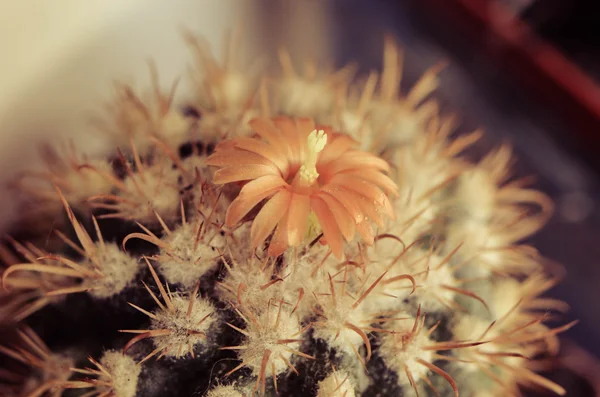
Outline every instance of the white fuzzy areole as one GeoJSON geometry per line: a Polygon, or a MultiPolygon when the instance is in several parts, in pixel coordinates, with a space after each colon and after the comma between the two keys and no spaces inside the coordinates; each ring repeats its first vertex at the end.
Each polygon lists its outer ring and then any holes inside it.
{"type": "Polygon", "coordinates": [[[172,109],[160,119],[160,123],[155,133],[173,148],[176,149],[181,145],[189,141],[190,137],[191,122],[177,109],[172,109]]]}
{"type": "Polygon", "coordinates": [[[201,138],[205,141],[217,141],[221,140],[223,136],[237,137],[238,136],[247,136],[254,132],[248,124],[253,118],[261,116],[261,113],[256,109],[251,108],[243,111],[238,109],[229,111],[211,112],[204,112],[201,119],[198,122],[198,130],[201,131],[201,138]]]}
{"type": "Polygon", "coordinates": [[[514,241],[507,233],[495,232],[492,226],[473,220],[467,220],[449,225],[447,232],[447,241],[451,247],[463,242],[459,253],[462,258],[474,257],[477,259],[465,267],[469,272],[468,277],[490,277],[493,271],[506,272],[513,274],[531,274],[535,269],[539,269],[540,263],[535,253],[518,252],[518,247],[513,245],[514,241]],[[505,249],[511,246],[517,249],[505,249]]]}
{"type": "Polygon", "coordinates": [[[317,397],[355,397],[356,395],[355,388],[352,381],[349,376],[349,374],[344,371],[338,371],[331,374],[318,384],[318,388],[317,397]]]}
{"type": "MultiPolygon", "coordinates": [[[[480,253],[480,249],[494,243],[501,236],[493,234],[493,230],[498,227],[489,223],[497,213],[496,201],[497,187],[484,170],[474,168],[463,172],[459,178],[454,193],[454,208],[451,212],[452,221],[448,228],[448,240],[450,244],[463,243],[462,252],[467,251],[471,255],[478,254],[478,258],[482,260],[482,255],[486,255],[490,261],[489,266],[503,265],[496,263],[499,252],[489,251],[480,253]]],[[[499,246],[509,243],[511,241],[504,241],[499,246]]],[[[485,272],[492,269],[488,268],[481,271],[485,272]]]]}
{"type": "Polygon", "coordinates": [[[383,333],[381,339],[381,345],[379,349],[379,353],[388,367],[396,372],[398,376],[398,381],[401,385],[410,386],[410,382],[405,372],[405,366],[409,370],[415,381],[417,382],[425,377],[429,374],[430,370],[426,367],[418,363],[417,358],[429,363],[434,362],[433,351],[423,350],[423,347],[432,344],[431,340],[427,337],[423,331],[411,339],[409,343],[402,343],[401,336],[402,333],[409,334],[414,324],[414,319],[407,315],[400,314],[396,317],[408,318],[404,320],[397,320],[392,323],[387,325],[387,328],[396,332],[396,334],[390,333],[383,333]]]}
{"type": "Polygon", "coordinates": [[[329,346],[343,351],[349,354],[354,354],[352,347],[359,348],[364,344],[362,337],[358,333],[346,326],[346,324],[350,324],[360,328],[368,325],[371,318],[372,314],[364,310],[361,304],[356,308],[352,307],[356,301],[357,297],[352,297],[348,295],[340,295],[341,290],[339,288],[336,292],[336,300],[335,304],[330,296],[322,296],[319,300],[319,304],[324,314],[319,323],[314,325],[314,337],[325,340],[329,346]]]}
{"type": "Polygon", "coordinates": [[[335,94],[331,87],[324,82],[317,80],[313,82],[299,78],[286,78],[279,82],[278,86],[279,96],[278,106],[283,114],[292,115],[299,117],[310,117],[317,118],[321,115],[328,112],[334,105],[335,94]]]}
{"type": "Polygon", "coordinates": [[[412,200],[420,200],[428,196],[434,200],[441,194],[439,191],[431,196],[428,192],[445,181],[450,175],[450,160],[439,155],[440,152],[443,148],[443,142],[437,142],[432,145],[428,142],[431,140],[427,135],[419,135],[411,142],[397,149],[393,158],[393,162],[398,168],[397,182],[400,190],[408,193],[412,200]]]}
{"type": "Polygon", "coordinates": [[[217,321],[215,309],[211,302],[201,297],[196,297],[192,310],[188,318],[187,313],[190,301],[189,297],[185,297],[180,295],[173,295],[172,302],[176,312],[171,312],[167,310],[159,309],[153,313],[157,318],[151,320],[151,329],[156,330],[167,329],[174,332],[170,335],[163,337],[154,338],[153,341],[156,348],[164,349],[168,348],[166,356],[180,358],[192,353],[192,350],[195,346],[206,343],[207,337],[200,335],[188,335],[188,331],[195,331],[207,334],[212,325],[217,321]]]}
{"type": "Polygon", "coordinates": [[[117,98],[114,105],[115,133],[113,137],[115,145],[124,147],[129,152],[131,140],[138,153],[146,154],[153,150],[155,146],[152,138],[157,137],[173,149],[177,149],[182,144],[190,140],[193,121],[185,117],[179,109],[172,107],[164,113],[161,101],[156,97],[156,93],[152,90],[139,98],[144,104],[148,113],[141,110],[138,103],[127,97],[117,98]]]}
{"type": "MultiPolygon", "coordinates": [[[[454,291],[442,288],[442,286],[459,287],[448,262],[440,267],[438,265],[442,262],[443,258],[436,255],[431,255],[429,262],[429,271],[426,273],[427,260],[421,261],[417,267],[412,270],[412,274],[421,274],[416,279],[418,287],[415,292],[415,294],[422,309],[426,311],[447,310],[445,303],[439,301],[439,297],[445,301],[452,301],[456,295],[454,291]]],[[[427,252],[421,252],[422,255],[427,255],[427,252]]]]}
{"type": "Polygon", "coordinates": [[[384,239],[376,243],[376,249],[368,253],[372,262],[369,265],[370,276],[365,285],[370,285],[387,269],[386,277],[372,291],[363,304],[366,310],[373,312],[398,309],[402,308],[402,300],[413,296],[424,311],[446,310],[445,302],[453,300],[457,293],[441,286],[459,287],[451,266],[447,263],[437,268],[444,258],[414,247],[405,252],[392,268],[388,269],[389,265],[395,258],[386,255],[386,251],[402,251],[402,245],[391,239],[384,239]],[[411,296],[412,282],[407,278],[388,283],[384,282],[405,275],[410,275],[414,277],[417,287],[411,296]],[[382,260],[381,256],[388,258],[382,260]],[[429,272],[426,271],[429,264],[429,272]],[[444,299],[442,303],[439,298],[444,299]]]}
{"type": "Polygon", "coordinates": [[[251,321],[245,330],[249,335],[242,344],[248,348],[238,351],[238,357],[246,366],[252,370],[254,376],[258,376],[260,373],[263,356],[266,350],[270,350],[271,352],[267,369],[267,376],[272,375],[271,363],[273,363],[275,375],[288,371],[288,367],[284,360],[279,357],[284,357],[289,363],[293,361],[291,349],[296,350],[300,349],[300,343],[296,342],[281,344],[275,343],[280,340],[293,339],[299,339],[303,336],[300,335],[301,326],[296,316],[291,314],[284,308],[280,314],[278,324],[277,321],[279,308],[272,305],[267,310],[255,317],[260,327],[258,327],[251,321]]]}
{"type": "MultiPolygon", "coordinates": [[[[71,169],[63,176],[66,180],[66,185],[73,188],[64,190],[67,201],[73,205],[78,206],[87,201],[88,198],[96,195],[109,193],[112,188],[112,183],[106,180],[107,179],[93,169],[87,168],[81,168],[77,170],[71,169]]],[[[110,165],[106,160],[90,159],[85,163],[99,171],[112,174],[112,169],[110,165]]]]}
{"type": "Polygon", "coordinates": [[[112,387],[103,389],[101,385],[97,386],[98,392],[107,392],[112,389],[115,397],[135,397],[136,395],[138,380],[141,370],[141,366],[136,363],[132,358],[120,352],[111,350],[105,352],[100,361],[100,363],[112,377],[108,378],[104,373],[99,379],[101,381],[111,381],[112,387]]]}
{"type": "Polygon", "coordinates": [[[482,247],[483,247],[497,239],[492,233],[490,226],[486,223],[478,220],[467,218],[463,218],[450,224],[447,232],[450,244],[458,244],[459,242],[463,242],[463,246],[460,251],[469,250],[475,253],[482,247]]]}
{"type": "MultiPolygon", "coordinates": [[[[371,314],[371,318],[377,313],[393,310],[397,310],[404,307],[404,299],[409,297],[412,289],[412,284],[410,280],[406,279],[399,280],[385,285],[384,280],[388,280],[404,273],[393,270],[388,272],[385,276],[369,293],[359,307],[365,313],[371,314]]],[[[351,280],[353,286],[365,289],[373,285],[378,278],[387,270],[388,262],[378,262],[371,260],[367,266],[369,272],[364,274],[359,278],[351,280]]]]}
{"type": "Polygon", "coordinates": [[[414,137],[423,131],[424,119],[417,114],[405,102],[386,103],[379,101],[373,101],[370,108],[371,118],[374,131],[383,131],[386,140],[381,142],[381,146],[391,147],[406,144],[413,140],[414,137]]]}
{"type": "MultiPolygon", "coordinates": [[[[494,283],[493,290],[493,296],[489,303],[490,311],[493,317],[497,319],[503,317],[511,311],[519,302],[523,297],[523,283],[521,283],[515,279],[511,278],[504,278],[494,283]]],[[[509,316],[507,320],[511,320],[509,316]]],[[[518,316],[510,316],[514,317],[518,316]]]]}
{"type": "Polygon", "coordinates": [[[498,189],[496,184],[485,170],[480,168],[471,168],[460,175],[455,192],[455,196],[467,212],[467,217],[483,222],[487,222],[494,214],[494,210],[496,206],[496,197],[498,189]]]}
{"type": "Polygon", "coordinates": [[[212,389],[207,393],[206,397],[244,397],[242,393],[241,393],[233,386],[229,385],[225,386],[226,385],[222,385],[216,387],[212,389]]]}
{"type": "MultiPolygon", "coordinates": [[[[460,340],[470,340],[475,341],[480,339],[482,335],[486,332],[485,339],[491,342],[474,347],[459,349],[456,352],[457,357],[466,361],[457,363],[463,371],[467,371],[470,373],[480,373],[484,376],[481,372],[481,367],[477,364],[477,360],[488,361],[485,357],[474,353],[478,352],[494,354],[510,352],[523,354],[524,356],[528,356],[527,347],[518,345],[504,346],[493,342],[493,338],[498,337],[506,328],[493,327],[488,330],[490,323],[471,315],[463,315],[456,323],[453,330],[455,339],[460,340]]],[[[523,359],[518,357],[503,357],[498,359],[513,367],[518,368],[524,365],[523,359]]],[[[511,373],[504,368],[497,367],[496,375],[501,378],[511,379],[511,373]]]]}
{"type": "MultiPolygon", "coordinates": [[[[390,238],[386,237],[376,241],[371,247],[365,247],[365,252],[368,259],[366,267],[368,271],[358,278],[359,284],[366,287],[370,286],[385,272],[387,272],[384,277],[372,290],[361,305],[366,312],[373,313],[381,312],[391,310],[396,310],[402,308],[404,299],[410,296],[412,288],[412,282],[406,278],[387,283],[385,282],[399,276],[410,275],[413,270],[406,265],[415,260],[412,257],[414,251],[410,250],[403,252],[411,240],[404,240],[404,233],[401,242],[394,238],[390,238]],[[395,264],[390,268],[391,263],[395,264]],[[400,258],[397,257],[402,254],[400,258]]],[[[392,230],[388,229],[384,234],[390,234],[395,235],[392,230]]]]}
{"type": "Polygon", "coordinates": [[[243,73],[238,72],[236,66],[230,65],[217,66],[217,69],[209,71],[205,70],[204,65],[198,65],[200,69],[193,78],[195,85],[195,103],[203,110],[201,118],[198,122],[199,130],[202,135],[201,140],[219,140],[226,135],[230,137],[247,135],[252,131],[247,122],[259,115],[258,109],[248,106],[250,100],[255,94],[257,88],[255,72],[257,64],[245,68],[243,73]]]}
{"type": "MultiPolygon", "coordinates": [[[[192,175],[194,175],[198,172],[202,181],[208,181],[212,180],[212,175],[213,171],[206,164],[206,156],[196,154],[186,158],[182,160],[182,164],[185,170],[192,175]]],[[[198,191],[194,191],[194,200],[195,208],[199,207],[202,203],[202,184],[196,184],[193,189],[198,191]]]]}
{"type": "Polygon", "coordinates": [[[337,130],[343,131],[351,136],[360,143],[360,149],[367,151],[371,149],[373,142],[376,137],[373,133],[371,123],[367,122],[364,116],[360,116],[353,112],[348,110],[342,110],[340,113],[340,118],[339,122],[333,121],[333,127],[337,130]]]}
{"type": "Polygon", "coordinates": [[[219,288],[218,292],[224,301],[230,300],[235,301],[239,298],[246,307],[254,312],[259,313],[267,309],[270,301],[275,301],[281,297],[282,282],[275,283],[266,288],[261,288],[272,281],[272,268],[261,269],[260,263],[234,263],[221,283],[236,292],[234,294],[226,288],[219,288]],[[241,284],[244,287],[240,288],[241,284]]]}
{"type": "Polygon", "coordinates": [[[227,111],[239,114],[253,93],[254,82],[251,81],[246,74],[228,71],[217,80],[206,80],[208,91],[203,91],[205,96],[202,100],[203,107],[213,110],[227,111]]]}
{"type": "Polygon", "coordinates": [[[177,180],[179,173],[171,168],[170,163],[159,163],[150,167],[144,171],[143,176],[134,174],[134,177],[128,176],[124,181],[125,186],[130,193],[120,192],[120,195],[132,200],[139,204],[126,211],[126,215],[130,216],[131,218],[144,224],[157,224],[157,219],[154,211],[160,215],[162,219],[168,222],[177,217],[180,210],[180,192],[177,184],[177,180]],[[142,195],[138,190],[142,191],[142,195]]]}
{"type": "Polygon", "coordinates": [[[96,279],[86,279],[85,283],[91,287],[89,294],[97,298],[106,299],[118,294],[131,284],[137,274],[139,267],[138,260],[125,253],[119,246],[114,243],[105,243],[104,248],[98,243],[96,244],[98,255],[98,259],[103,277],[96,279]]]}
{"type": "MultiPolygon", "coordinates": [[[[236,226],[227,238],[227,251],[232,260],[239,263],[246,262],[250,258],[257,254],[264,260],[264,252],[261,254],[257,253],[252,247],[250,243],[251,222],[247,222],[240,225],[236,225],[236,226]]],[[[222,213],[225,213],[230,203],[221,199],[220,204],[222,209],[222,213]]]]}
{"type": "MultiPolygon", "coordinates": [[[[481,319],[471,315],[464,315],[459,318],[454,327],[453,332],[455,339],[460,340],[478,340],[489,327],[489,322],[484,321],[481,319]]],[[[491,353],[495,353],[499,352],[498,346],[493,343],[487,343],[483,345],[475,347],[460,349],[456,350],[456,355],[460,358],[464,359],[466,361],[457,364],[463,370],[472,373],[480,372],[479,366],[474,362],[467,362],[474,357],[472,357],[474,350],[483,351],[491,353]]],[[[492,329],[485,335],[489,338],[494,336],[495,330],[492,329]]]]}
{"type": "Polygon", "coordinates": [[[412,188],[404,186],[400,188],[399,195],[392,203],[396,216],[396,220],[390,224],[388,233],[401,237],[406,244],[409,244],[425,234],[431,231],[435,220],[439,213],[440,207],[434,201],[427,197],[419,199],[416,196],[412,188]]]}
{"type": "Polygon", "coordinates": [[[328,273],[335,274],[338,270],[334,267],[340,262],[332,255],[328,255],[328,247],[320,244],[316,244],[308,250],[294,257],[294,254],[291,249],[284,253],[284,263],[286,263],[285,273],[287,276],[281,286],[282,287],[285,301],[297,303],[301,289],[304,295],[300,303],[295,312],[302,321],[313,314],[313,308],[316,303],[314,294],[319,293],[323,286],[323,280],[327,280],[328,273]],[[312,273],[319,264],[320,266],[314,275],[312,273]],[[321,263],[326,256],[325,262],[321,263]]]}
{"type": "MultiPolygon", "coordinates": [[[[476,340],[486,331],[489,326],[489,321],[485,321],[478,317],[469,314],[466,314],[458,316],[458,321],[455,322],[453,329],[453,334],[456,340],[476,340]]],[[[492,330],[488,331],[492,333],[492,330]]]]}
{"type": "MultiPolygon", "coordinates": [[[[158,263],[159,270],[169,283],[174,284],[180,284],[187,288],[193,287],[204,274],[216,267],[219,262],[219,251],[216,249],[225,247],[225,240],[216,229],[208,231],[202,236],[194,250],[198,225],[195,223],[188,223],[180,226],[169,235],[164,238],[165,243],[169,245],[169,256],[163,248],[160,253],[161,259],[158,263]]],[[[206,225],[202,227],[211,227],[206,225]]]]}
{"type": "MultiPolygon", "coordinates": [[[[508,351],[520,354],[526,357],[535,356],[538,352],[534,344],[519,344],[507,345],[494,342],[494,338],[518,329],[531,320],[526,318],[522,321],[518,310],[513,310],[523,296],[523,284],[513,278],[505,278],[497,282],[493,287],[492,298],[488,300],[492,320],[503,319],[490,328],[491,321],[486,321],[471,315],[462,315],[454,326],[453,332],[457,340],[479,340],[485,331],[486,333],[484,339],[491,342],[476,347],[457,350],[459,357],[469,360],[473,358],[472,354],[476,351],[491,353],[504,353],[508,351]],[[512,313],[507,317],[505,315],[512,313]]],[[[511,367],[518,368],[524,365],[523,359],[518,357],[503,357],[498,359],[511,367]]],[[[506,379],[507,383],[512,382],[515,374],[505,368],[496,366],[496,375],[502,379],[506,379]]],[[[471,363],[461,363],[461,367],[472,372],[480,371],[480,367],[471,363]]],[[[475,357],[481,359],[481,354],[475,357]]],[[[484,361],[488,360],[484,357],[484,361]]]]}

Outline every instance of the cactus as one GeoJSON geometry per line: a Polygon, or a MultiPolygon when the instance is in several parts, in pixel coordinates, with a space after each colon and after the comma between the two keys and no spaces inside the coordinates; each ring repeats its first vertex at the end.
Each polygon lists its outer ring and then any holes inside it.
{"type": "Polygon", "coordinates": [[[118,85],[108,113],[94,121],[116,146],[107,158],[88,158],[73,146],[49,145],[44,149],[47,168],[22,174],[12,186],[30,195],[22,208],[29,235],[6,237],[0,253],[4,263],[0,301],[0,324],[8,338],[1,348],[0,390],[7,396],[87,396],[120,397],[172,395],[239,396],[262,395],[303,396],[516,396],[522,387],[540,387],[562,395],[565,389],[536,373],[538,360],[558,352],[558,335],[575,324],[553,326],[550,320],[567,309],[565,303],[541,296],[559,280],[545,271],[542,255],[522,241],[542,227],[552,212],[552,201],[510,174],[511,149],[504,145],[475,162],[464,152],[482,136],[481,131],[455,135],[455,115],[442,114],[434,97],[442,64],[431,67],[407,94],[400,91],[401,70],[400,51],[393,39],[385,37],[383,71],[356,81],[352,67],[327,72],[308,62],[305,75],[297,72],[289,52],[279,52],[282,74],[266,78],[241,66],[235,56],[239,42],[231,42],[227,59],[222,65],[211,54],[203,40],[186,31],[195,62],[189,73],[194,96],[176,104],[175,87],[163,92],[151,63],[151,95],[142,95],[126,85],[118,85]]]}

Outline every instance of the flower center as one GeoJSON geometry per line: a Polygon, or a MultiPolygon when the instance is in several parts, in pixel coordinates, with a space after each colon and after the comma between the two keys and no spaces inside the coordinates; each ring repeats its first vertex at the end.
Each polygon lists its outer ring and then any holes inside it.
{"type": "Polygon", "coordinates": [[[309,187],[313,185],[319,176],[316,167],[318,155],[324,148],[327,142],[327,136],[323,130],[313,130],[309,135],[307,141],[307,155],[305,160],[301,166],[295,179],[298,185],[309,187]]]}

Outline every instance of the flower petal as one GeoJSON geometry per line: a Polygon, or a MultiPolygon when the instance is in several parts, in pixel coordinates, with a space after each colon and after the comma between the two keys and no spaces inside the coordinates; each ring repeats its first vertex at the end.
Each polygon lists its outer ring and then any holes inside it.
{"type": "Polygon", "coordinates": [[[354,238],[355,230],[355,224],[354,220],[350,214],[342,204],[336,199],[328,194],[320,194],[319,197],[326,203],[335,219],[338,226],[345,239],[349,242],[354,238]]]}
{"type": "Polygon", "coordinates": [[[235,139],[224,139],[226,140],[219,141],[216,145],[214,150],[215,152],[220,151],[224,151],[233,149],[235,146],[235,139]]]}
{"type": "Polygon", "coordinates": [[[290,206],[291,193],[286,190],[280,190],[265,204],[253,221],[251,229],[251,246],[254,248],[258,247],[269,235],[288,210],[290,206]]]}
{"type": "Polygon", "coordinates": [[[254,164],[258,164],[272,167],[279,171],[277,166],[273,162],[262,156],[256,153],[243,150],[223,150],[219,151],[216,151],[206,159],[205,163],[206,165],[223,167],[233,165],[254,164]]]}
{"type": "Polygon", "coordinates": [[[232,227],[236,224],[253,208],[264,199],[275,193],[283,187],[275,187],[277,188],[272,188],[253,195],[239,196],[229,205],[226,215],[225,221],[227,226],[232,227]]]}
{"type": "Polygon", "coordinates": [[[335,185],[340,185],[346,189],[355,192],[369,200],[371,206],[381,207],[384,213],[392,218],[395,218],[393,208],[386,194],[374,184],[358,177],[346,174],[338,174],[331,179],[330,184],[335,185]]]}
{"type": "Polygon", "coordinates": [[[260,136],[267,141],[276,148],[276,150],[286,153],[286,143],[281,131],[278,130],[271,120],[267,118],[260,117],[253,119],[249,122],[250,127],[260,136]]]}
{"type": "Polygon", "coordinates": [[[244,165],[233,165],[222,168],[216,171],[213,177],[213,182],[216,184],[224,184],[232,182],[243,181],[254,179],[267,175],[279,175],[279,171],[271,167],[258,164],[248,164],[244,165]]]}
{"type": "Polygon", "coordinates": [[[271,240],[268,250],[268,255],[273,256],[279,256],[285,252],[289,246],[288,244],[287,229],[289,211],[284,213],[277,226],[277,228],[271,240]]]}
{"type": "Polygon", "coordinates": [[[262,194],[263,192],[271,190],[283,186],[287,186],[287,183],[278,175],[265,175],[247,183],[243,186],[240,192],[238,197],[245,198],[243,199],[253,196],[262,194]]]}
{"type": "Polygon", "coordinates": [[[337,174],[330,180],[330,184],[339,185],[346,189],[351,190],[368,198],[381,205],[382,205],[387,198],[384,192],[375,185],[367,181],[355,176],[346,174],[337,174]]]}
{"type": "Polygon", "coordinates": [[[344,251],[343,236],[338,226],[332,213],[327,205],[320,197],[315,196],[311,198],[311,207],[318,219],[325,238],[333,253],[338,259],[342,259],[344,251]]]}
{"type": "Polygon", "coordinates": [[[288,164],[288,160],[286,157],[286,153],[278,150],[273,146],[260,140],[251,138],[234,138],[235,147],[241,149],[256,153],[268,159],[278,166],[283,174],[287,172],[288,164]]]}
{"type": "Polygon", "coordinates": [[[351,169],[360,169],[369,168],[387,172],[390,168],[389,164],[384,160],[369,153],[351,150],[345,153],[339,158],[331,162],[327,167],[329,174],[334,174],[351,169]]]}
{"type": "Polygon", "coordinates": [[[314,121],[310,118],[302,117],[296,119],[296,126],[298,133],[300,137],[308,137],[309,134],[316,129],[314,121]]]}
{"type": "Polygon", "coordinates": [[[303,158],[301,154],[307,143],[306,140],[300,142],[300,138],[294,122],[290,118],[281,116],[273,119],[275,125],[282,133],[287,143],[288,155],[289,162],[300,164],[303,158]]]}
{"type": "Polygon", "coordinates": [[[382,227],[384,226],[383,218],[379,212],[380,207],[372,201],[365,197],[360,195],[353,192],[348,192],[355,194],[356,200],[355,200],[358,204],[363,212],[365,216],[365,220],[369,220],[374,222],[377,226],[382,227]]]}
{"type": "Polygon", "coordinates": [[[378,208],[383,208],[378,206],[371,200],[352,190],[346,189],[345,195],[347,199],[352,201],[360,210],[363,215],[363,221],[374,221],[378,226],[382,227],[384,226],[382,218],[378,212],[378,208]]]}
{"type": "Polygon", "coordinates": [[[346,190],[337,186],[330,185],[326,185],[321,188],[321,192],[325,193],[330,195],[339,201],[346,209],[356,224],[364,220],[364,216],[360,207],[354,202],[354,198],[348,195],[346,190]]]}
{"type": "Polygon", "coordinates": [[[366,244],[371,245],[374,243],[374,235],[373,230],[371,225],[369,221],[364,221],[356,225],[357,232],[359,233],[366,244]]]}
{"type": "Polygon", "coordinates": [[[358,145],[358,142],[351,137],[347,135],[339,134],[328,134],[328,143],[320,154],[319,160],[319,164],[325,165],[334,160],[338,158],[343,154],[352,148],[358,145]]]}
{"type": "Polygon", "coordinates": [[[288,242],[290,246],[296,246],[300,244],[305,237],[308,230],[308,220],[311,211],[310,202],[310,198],[308,195],[298,194],[293,194],[289,206],[288,224],[287,227],[288,242]]]}
{"type": "Polygon", "coordinates": [[[389,176],[384,174],[379,171],[372,169],[351,169],[343,171],[341,174],[348,175],[352,175],[368,181],[380,187],[389,195],[398,196],[398,189],[396,185],[389,176]]]}

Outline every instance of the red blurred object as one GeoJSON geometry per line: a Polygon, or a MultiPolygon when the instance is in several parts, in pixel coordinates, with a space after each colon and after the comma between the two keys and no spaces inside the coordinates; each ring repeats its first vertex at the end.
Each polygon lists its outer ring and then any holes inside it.
{"type": "Polygon", "coordinates": [[[596,82],[558,49],[541,38],[507,6],[496,0],[424,0],[421,4],[445,19],[448,24],[456,29],[463,29],[462,33],[465,39],[470,40],[496,62],[506,67],[519,79],[520,83],[533,90],[539,99],[573,126],[572,131],[591,150],[600,149],[600,88],[596,82]]]}

